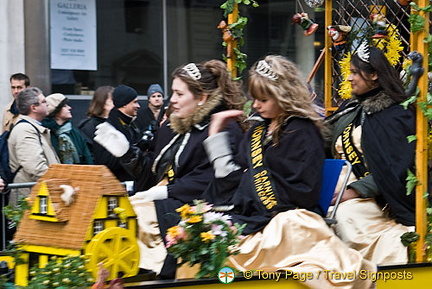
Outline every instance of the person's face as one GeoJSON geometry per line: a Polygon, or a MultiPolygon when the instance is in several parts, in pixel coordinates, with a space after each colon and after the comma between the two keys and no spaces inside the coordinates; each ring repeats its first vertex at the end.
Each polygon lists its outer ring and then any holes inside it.
{"type": "Polygon", "coordinates": [[[148,100],[150,105],[157,108],[161,107],[163,104],[163,95],[161,93],[157,92],[150,96],[148,100]]]}
{"type": "Polygon", "coordinates": [[[48,116],[48,105],[46,101],[45,97],[43,94],[39,94],[38,97],[38,103],[33,104],[32,106],[32,110],[34,114],[37,118],[37,120],[42,121],[42,119],[43,119],[48,116]]]}
{"type": "Polygon", "coordinates": [[[112,96],[113,95],[109,94],[105,102],[104,107],[104,115],[107,116],[108,116],[110,111],[111,111],[114,106],[112,96]]]}
{"type": "Polygon", "coordinates": [[[194,113],[197,108],[199,103],[203,104],[204,101],[200,99],[196,99],[192,92],[188,88],[187,84],[179,78],[173,78],[172,89],[173,93],[170,99],[170,101],[172,108],[172,114],[180,118],[185,118],[190,115],[194,113]]]}
{"type": "Polygon", "coordinates": [[[11,91],[14,98],[16,99],[17,95],[23,90],[27,87],[24,80],[19,80],[13,79],[10,81],[11,87],[11,91]]]}
{"type": "Polygon", "coordinates": [[[67,104],[65,104],[55,117],[61,120],[68,120],[72,118],[71,110],[72,108],[67,104]]]}
{"type": "Polygon", "coordinates": [[[140,105],[138,101],[138,98],[135,98],[135,99],[124,106],[122,107],[123,109],[123,113],[124,113],[130,116],[136,116],[137,114],[138,109],[139,111],[140,105]]]}
{"type": "Polygon", "coordinates": [[[262,96],[254,98],[253,107],[261,116],[262,117],[268,119],[274,119],[280,115],[283,111],[274,99],[266,96],[262,96]]]}
{"type": "Polygon", "coordinates": [[[347,79],[351,84],[353,94],[360,95],[365,93],[369,91],[373,88],[374,82],[377,78],[377,77],[376,73],[370,74],[361,74],[361,71],[351,64],[350,67],[350,74],[347,79]]]}

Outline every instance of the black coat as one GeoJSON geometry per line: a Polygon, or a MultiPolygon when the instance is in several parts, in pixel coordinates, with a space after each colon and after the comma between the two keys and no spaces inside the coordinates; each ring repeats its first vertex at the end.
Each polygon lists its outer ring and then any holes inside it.
{"type": "MultiPolygon", "coordinates": [[[[99,164],[106,165],[119,180],[120,181],[132,181],[133,177],[125,169],[120,162],[120,159],[114,156],[102,146],[95,142],[93,147],[94,153],[94,160],[95,164],[99,164]]],[[[140,133],[134,123],[132,118],[124,114],[114,107],[110,112],[107,122],[111,124],[113,127],[125,135],[128,141],[132,144],[136,143],[140,137],[140,133]]]]}
{"type": "Polygon", "coordinates": [[[156,120],[153,113],[150,109],[149,107],[141,108],[138,112],[137,117],[135,121],[135,123],[142,133],[147,132],[145,131],[150,131],[154,134],[159,127],[159,124],[161,121],[165,112],[165,110],[162,105],[162,107],[156,120]]]}
{"type": "MultiPolygon", "coordinates": [[[[414,110],[406,109],[392,100],[382,92],[360,103],[355,98],[349,101],[342,111],[337,111],[329,120],[334,123],[332,150],[337,138],[343,131],[348,123],[352,121],[356,114],[355,110],[345,113],[354,107],[361,108],[365,111],[362,127],[362,136],[361,143],[365,160],[374,182],[378,188],[379,193],[376,197],[377,202],[383,206],[388,204],[392,216],[400,223],[407,226],[415,226],[415,192],[406,192],[406,180],[408,168],[414,173],[415,147],[415,142],[408,143],[407,136],[415,135],[416,127],[414,110]]],[[[369,182],[368,178],[356,180],[356,190],[360,191],[368,186],[362,186],[362,182],[369,182]]]]}
{"type": "Polygon", "coordinates": [[[85,139],[90,151],[93,157],[94,153],[93,151],[94,139],[93,141],[95,130],[96,132],[96,126],[106,121],[106,119],[105,118],[97,117],[90,117],[83,120],[78,124],[78,128],[85,139]]]}
{"type": "MultiPolygon", "coordinates": [[[[179,220],[179,216],[174,211],[186,203],[192,203],[193,200],[202,198],[202,194],[213,179],[214,177],[214,171],[212,165],[209,161],[202,142],[208,137],[208,122],[194,126],[189,133],[184,134],[184,142],[177,155],[173,167],[175,174],[173,179],[168,183],[168,199],[155,201],[158,218],[162,236],[164,236],[168,228],[177,224],[179,220]]],[[[136,148],[131,148],[126,155],[122,157],[122,163],[135,178],[137,183],[137,191],[145,190],[157,184],[158,180],[152,170],[152,166],[159,167],[158,157],[160,153],[169,147],[171,142],[176,135],[171,129],[168,122],[163,124],[157,132],[156,136],[150,151],[143,154],[136,148]]],[[[236,122],[230,122],[226,129],[229,132],[231,147],[234,152],[237,152],[239,144],[243,136],[243,132],[236,122]]]]}
{"type": "Polygon", "coordinates": [[[318,204],[320,193],[322,177],[322,170],[325,158],[324,149],[324,142],[318,129],[311,120],[297,117],[291,117],[286,122],[280,135],[280,144],[274,147],[271,141],[263,147],[263,163],[270,175],[275,195],[279,204],[271,210],[267,209],[260,200],[255,190],[253,173],[249,156],[251,143],[251,135],[258,124],[251,128],[241,143],[239,153],[234,160],[241,168],[224,178],[215,180],[206,193],[207,199],[212,203],[223,204],[225,200],[230,200],[224,204],[234,204],[234,209],[229,213],[232,217],[233,222],[247,225],[244,230],[243,234],[249,234],[262,230],[276,213],[301,207],[321,214],[318,204]]]}

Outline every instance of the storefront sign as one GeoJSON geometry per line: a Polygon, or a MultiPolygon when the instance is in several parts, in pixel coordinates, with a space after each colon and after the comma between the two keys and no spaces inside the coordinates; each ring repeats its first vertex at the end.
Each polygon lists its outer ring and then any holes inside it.
{"type": "Polygon", "coordinates": [[[50,25],[51,69],[96,70],[97,70],[97,52],[96,17],[96,0],[50,0],[50,25]]]}

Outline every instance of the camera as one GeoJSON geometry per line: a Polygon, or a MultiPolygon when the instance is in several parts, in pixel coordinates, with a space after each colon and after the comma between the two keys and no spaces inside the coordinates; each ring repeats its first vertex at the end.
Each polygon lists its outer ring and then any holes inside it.
{"type": "Polygon", "coordinates": [[[154,135],[152,131],[150,130],[146,130],[148,131],[143,132],[143,134],[141,138],[137,143],[137,146],[143,151],[147,150],[150,144],[154,137],[154,135]]]}

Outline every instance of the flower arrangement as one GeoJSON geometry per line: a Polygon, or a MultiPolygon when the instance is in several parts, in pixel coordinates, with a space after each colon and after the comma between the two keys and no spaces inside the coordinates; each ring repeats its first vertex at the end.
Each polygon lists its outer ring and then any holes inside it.
{"type": "Polygon", "coordinates": [[[213,277],[217,276],[218,272],[224,265],[227,258],[231,255],[238,254],[238,245],[242,239],[241,233],[245,225],[232,224],[231,217],[222,213],[211,211],[213,205],[200,201],[195,201],[193,207],[186,204],[176,210],[180,213],[181,220],[178,225],[168,229],[166,237],[168,252],[180,260],[178,267],[186,263],[191,267],[196,264],[200,264],[200,268],[195,278],[209,277],[213,277]]]}

